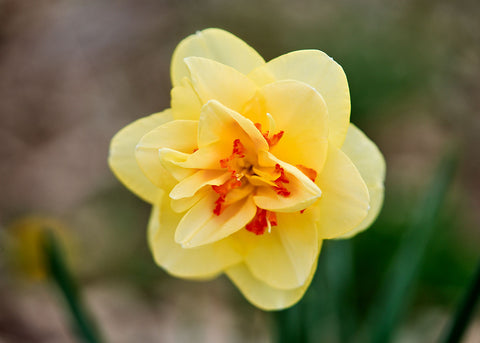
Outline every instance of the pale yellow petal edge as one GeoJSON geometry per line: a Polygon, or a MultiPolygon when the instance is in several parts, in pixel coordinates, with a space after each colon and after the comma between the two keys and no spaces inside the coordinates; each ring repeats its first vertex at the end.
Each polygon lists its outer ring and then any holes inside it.
{"type": "Polygon", "coordinates": [[[144,174],[138,165],[135,155],[136,146],[140,140],[145,134],[168,121],[172,120],[171,109],[166,110],[137,120],[120,130],[112,139],[110,145],[108,161],[110,168],[116,177],[131,191],[145,201],[154,204],[158,201],[159,194],[158,189],[144,174]]]}

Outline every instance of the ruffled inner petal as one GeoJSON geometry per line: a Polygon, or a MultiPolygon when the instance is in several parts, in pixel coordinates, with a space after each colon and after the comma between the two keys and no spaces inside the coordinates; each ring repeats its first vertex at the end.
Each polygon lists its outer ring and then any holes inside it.
{"type": "Polygon", "coordinates": [[[229,179],[231,178],[231,173],[220,170],[199,170],[192,175],[184,179],[175,186],[172,190],[169,195],[171,199],[176,199],[187,198],[192,196],[199,190],[204,187],[208,185],[221,185],[229,179]]]}
{"type": "Polygon", "coordinates": [[[268,145],[265,139],[256,127],[253,122],[236,112],[230,109],[217,101],[211,100],[203,107],[199,124],[199,147],[203,147],[219,141],[228,142],[227,147],[231,149],[230,143],[235,138],[239,138],[246,146],[248,150],[258,151],[259,150],[268,150],[268,145]],[[248,140],[243,139],[248,136],[248,140]]]}
{"type": "Polygon", "coordinates": [[[187,57],[185,62],[190,72],[193,86],[203,104],[207,103],[210,100],[217,100],[229,108],[238,112],[244,107],[245,103],[251,99],[256,93],[257,87],[254,82],[244,75],[229,66],[204,58],[198,57],[187,57]]]}
{"type": "Polygon", "coordinates": [[[226,237],[243,228],[254,216],[256,212],[256,207],[251,197],[236,202],[227,207],[220,215],[216,215],[213,211],[218,195],[212,191],[196,204],[184,215],[177,228],[175,236],[175,240],[185,248],[190,248],[203,245],[217,241],[226,237]]]}
{"type": "Polygon", "coordinates": [[[322,193],[319,187],[303,173],[297,168],[278,159],[270,153],[261,153],[259,156],[259,162],[264,165],[268,165],[277,164],[281,166],[285,172],[286,178],[289,182],[282,185],[288,193],[287,197],[270,183],[263,186],[258,187],[254,199],[257,206],[264,209],[277,212],[293,212],[300,211],[311,205],[320,197],[322,193]]]}

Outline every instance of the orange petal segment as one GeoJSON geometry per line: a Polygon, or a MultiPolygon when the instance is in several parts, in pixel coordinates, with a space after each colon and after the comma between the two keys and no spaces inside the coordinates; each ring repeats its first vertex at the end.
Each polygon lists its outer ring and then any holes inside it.
{"type": "Polygon", "coordinates": [[[267,229],[270,234],[272,226],[277,226],[277,221],[275,213],[257,207],[257,211],[254,218],[246,225],[246,230],[251,232],[256,235],[260,235],[264,234],[267,229]]]}

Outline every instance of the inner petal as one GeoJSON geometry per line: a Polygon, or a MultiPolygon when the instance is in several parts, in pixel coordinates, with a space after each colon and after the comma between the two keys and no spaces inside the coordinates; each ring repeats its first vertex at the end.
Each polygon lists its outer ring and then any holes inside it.
{"type": "Polygon", "coordinates": [[[253,123],[253,122],[236,112],[232,110],[215,100],[211,100],[207,104],[203,106],[199,124],[199,135],[198,142],[199,148],[206,146],[219,141],[223,141],[229,145],[233,137],[241,139],[246,148],[251,151],[264,150],[268,150],[268,145],[265,139],[253,123]]]}
{"type": "MultiPolygon", "coordinates": [[[[275,120],[276,131],[278,132],[285,131],[280,140],[274,142],[275,146],[270,150],[280,159],[294,165],[301,164],[321,172],[325,161],[328,144],[328,111],[324,99],[315,89],[301,82],[291,80],[287,81],[280,81],[267,85],[260,90],[260,94],[263,96],[265,113],[269,113],[275,120]]],[[[260,123],[267,127],[269,120],[267,114],[260,123]]],[[[270,132],[271,136],[276,132],[270,132]]]]}
{"type": "Polygon", "coordinates": [[[264,171],[264,175],[269,175],[268,170],[270,170],[271,178],[264,177],[259,177],[259,181],[264,180],[265,186],[259,186],[254,197],[254,201],[258,207],[271,211],[280,212],[294,212],[303,210],[314,203],[321,195],[321,191],[313,181],[299,169],[289,164],[278,159],[270,153],[263,153],[259,155],[259,161],[268,167],[258,168],[264,171]],[[277,165],[281,167],[282,173],[279,174],[277,165]],[[272,186],[272,179],[275,178],[273,182],[276,186],[272,186]],[[275,163],[274,167],[267,166],[275,163]]]}
{"type": "Polygon", "coordinates": [[[257,89],[256,84],[246,76],[233,68],[218,62],[206,58],[198,57],[187,57],[184,60],[190,72],[192,83],[195,90],[204,104],[213,99],[217,100],[236,111],[240,111],[246,102],[253,97],[257,89]]]}
{"type": "Polygon", "coordinates": [[[207,185],[215,185],[217,186],[222,184],[230,178],[230,173],[220,170],[200,170],[192,175],[184,179],[175,186],[172,190],[169,195],[171,199],[178,199],[190,197],[194,195],[198,190],[207,185]]]}
{"type": "Polygon", "coordinates": [[[229,206],[219,215],[214,214],[212,210],[215,206],[215,202],[217,199],[217,194],[212,190],[208,195],[197,203],[187,212],[178,225],[175,236],[175,241],[186,248],[192,248],[214,242],[224,238],[243,228],[254,216],[256,211],[256,207],[251,197],[248,197],[229,206]]]}

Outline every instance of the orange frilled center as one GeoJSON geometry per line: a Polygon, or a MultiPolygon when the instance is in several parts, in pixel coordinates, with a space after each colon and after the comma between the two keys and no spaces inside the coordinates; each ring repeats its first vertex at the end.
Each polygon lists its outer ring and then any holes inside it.
{"type": "MultiPolygon", "coordinates": [[[[233,141],[233,147],[231,155],[219,161],[220,167],[230,172],[230,178],[221,185],[211,185],[212,189],[218,194],[218,198],[215,202],[213,213],[218,216],[221,214],[225,207],[225,200],[229,192],[234,189],[241,187],[247,182],[246,173],[254,174],[251,167],[246,170],[240,170],[236,167],[240,163],[234,163],[246,156],[246,148],[238,138],[233,141]]],[[[271,228],[277,225],[277,220],[275,212],[257,207],[255,217],[246,225],[245,229],[257,235],[264,234],[267,229],[269,233],[271,228]]],[[[277,163],[274,168],[273,174],[278,175],[273,182],[272,189],[279,195],[283,197],[288,197],[291,193],[288,189],[289,180],[283,168],[277,163]]],[[[284,131],[280,131],[274,134],[270,135],[269,131],[262,132],[261,124],[255,123],[255,127],[260,131],[267,142],[270,149],[278,143],[284,134],[284,131]]],[[[296,167],[314,182],[317,176],[317,172],[313,169],[300,165],[296,167]]]]}

